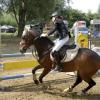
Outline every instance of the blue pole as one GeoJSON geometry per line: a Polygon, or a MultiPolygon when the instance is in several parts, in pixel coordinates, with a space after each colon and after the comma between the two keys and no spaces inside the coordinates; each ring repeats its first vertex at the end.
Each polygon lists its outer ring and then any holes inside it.
{"type": "Polygon", "coordinates": [[[0,80],[4,80],[13,79],[25,77],[33,75],[31,74],[33,73],[29,73],[25,74],[19,74],[6,76],[2,76],[1,75],[0,80]]]}
{"type": "Polygon", "coordinates": [[[19,53],[14,53],[12,54],[0,54],[0,58],[7,57],[22,57],[26,55],[31,55],[31,53],[27,53],[23,54],[19,53]]]}

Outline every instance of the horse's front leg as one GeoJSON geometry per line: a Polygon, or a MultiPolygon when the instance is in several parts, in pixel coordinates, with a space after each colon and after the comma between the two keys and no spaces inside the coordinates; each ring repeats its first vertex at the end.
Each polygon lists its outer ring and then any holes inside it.
{"type": "Polygon", "coordinates": [[[39,82],[42,83],[43,83],[43,77],[47,75],[51,70],[51,68],[46,67],[48,68],[45,67],[43,71],[39,77],[39,82]]]}
{"type": "Polygon", "coordinates": [[[34,83],[38,85],[39,83],[38,79],[37,81],[36,73],[35,75],[36,70],[43,68],[41,65],[39,65],[35,66],[32,70],[32,71],[34,83]]]}
{"type": "MultiPolygon", "coordinates": [[[[45,77],[51,70],[51,68],[44,68],[44,69],[40,76],[39,77],[39,82],[42,83],[43,83],[43,77],[45,77]]],[[[50,84],[46,85],[47,84],[42,84],[43,90],[48,89],[52,88],[51,87],[51,85],[50,84]]]]}

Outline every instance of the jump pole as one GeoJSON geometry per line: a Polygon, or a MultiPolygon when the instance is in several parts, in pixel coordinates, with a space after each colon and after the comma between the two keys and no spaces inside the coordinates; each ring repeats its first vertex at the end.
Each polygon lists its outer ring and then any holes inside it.
{"type": "MultiPolygon", "coordinates": [[[[7,75],[3,76],[0,76],[0,81],[5,80],[13,79],[20,78],[27,77],[32,75],[32,73],[27,73],[25,74],[19,74],[13,75],[9,75],[5,76],[7,75]]],[[[38,72],[35,74],[40,74],[42,72],[38,72]]]]}
{"type": "MultiPolygon", "coordinates": [[[[10,75],[0,76],[0,81],[13,79],[26,77],[32,76],[32,73],[25,73],[27,74],[22,74],[10,75]]],[[[71,72],[65,74],[68,75],[75,76],[75,73],[71,72]]],[[[50,73],[52,74],[56,74],[58,72],[51,71],[50,73]]],[[[35,73],[37,74],[41,74],[40,70],[39,72],[35,73]]]]}
{"type": "Polygon", "coordinates": [[[25,77],[32,75],[32,73],[28,73],[26,74],[19,74],[6,76],[2,76],[0,77],[0,81],[4,80],[13,79],[25,77]]]}
{"type": "MultiPolygon", "coordinates": [[[[32,76],[32,73],[24,73],[26,74],[22,74],[10,75],[0,76],[0,81],[5,80],[13,79],[26,77],[31,76],[32,76]]],[[[40,71],[38,72],[35,73],[37,74],[41,74],[43,72],[40,71]]],[[[57,73],[53,71],[52,71],[49,73],[57,73]]]]}
{"type": "Polygon", "coordinates": [[[19,53],[14,53],[12,54],[0,54],[0,58],[9,57],[23,57],[27,55],[31,55],[33,53],[27,53],[23,54],[19,53]]]}

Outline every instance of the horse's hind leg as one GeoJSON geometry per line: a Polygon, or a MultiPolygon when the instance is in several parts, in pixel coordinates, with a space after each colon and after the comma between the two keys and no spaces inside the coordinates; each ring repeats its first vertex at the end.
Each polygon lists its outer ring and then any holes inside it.
{"type": "Polygon", "coordinates": [[[78,84],[82,82],[82,79],[80,75],[79,74],[78,72],[77,77],[75,82],[71,87],[72,89],[76,87],[78,84]]]}
{"type": "Polygon", "coordinates": [[[94,80],[90,79],[89,81],[85,81],[90,85],[88,87],[81,91],[84,93],[85,93],[91,88],[95,85],[96,85],[96,82],[94,80]]]}
{"type": "Polygon", "coordinates": [[[36,77],[36,73],[35,75],[36,70],[41,69],[43,67],[40,65],[38,65],[32,69],[32,71],[34,83],[38,85],[39,83],[39,82],[36,77]]]}
{"type": "Polygon", "coordinates": [[[79,73],[78,71],[77,76],[75,83],[67,89],[64,90],[64,92],[71,92],[73,89],[75,87],[80,83],[82,82],[82,79],[79,73]]]}

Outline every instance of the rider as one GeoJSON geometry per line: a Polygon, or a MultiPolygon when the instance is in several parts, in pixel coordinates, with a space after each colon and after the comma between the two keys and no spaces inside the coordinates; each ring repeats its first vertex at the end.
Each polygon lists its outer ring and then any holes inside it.
{"type": "Polygon", "coordinates": [[[57,13],[53,13],[51,17],[52,19],[53,24],[54,22],[54,29],[53,29],[47,34],[48,36],[52,34],[57,31],[59,36],[59,38],[57,42],[55,44],[51,52],[51,53],[54,58],[54,63],[52,67],[54,68],[56,65],[55,71],[62,71],[63,67],[62,63],[61,63],[59,51],[63,45],[67,43],[69,40],[69,39],[71,36],[68,30],[63,21],[63,20],[62,16],[58,15],[57,13]]]}

